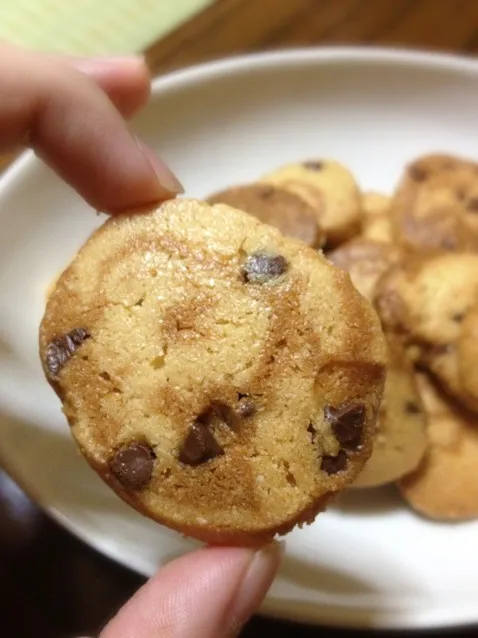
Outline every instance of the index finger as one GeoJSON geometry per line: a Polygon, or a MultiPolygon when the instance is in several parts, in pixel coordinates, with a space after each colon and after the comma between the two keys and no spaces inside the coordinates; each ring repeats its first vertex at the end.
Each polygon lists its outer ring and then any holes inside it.
{"type": "Polygon", "coordinates": [[[182,190],[180,184],[165,164],[131,134],[124,120],[103,91],[83,73],[65,64],[47,57],[30,53],[10,46],[1,46],[0,51],[0,86],[3,90],[0,105],[0,150],[6,150],[20,143],[26,143],[91,205],[96,209],[112,213],[130,208],[145,206],[171,197],[182,190]]]}

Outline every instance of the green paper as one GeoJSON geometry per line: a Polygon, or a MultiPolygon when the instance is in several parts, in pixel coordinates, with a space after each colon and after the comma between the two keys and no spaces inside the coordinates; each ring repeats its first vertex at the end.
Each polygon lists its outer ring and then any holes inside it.
{"type": "Polygon", "coordinates": [[[0,38],[35,50],[80,55],[110,55],[136,53],[142,51],[179,25],[212,3],[212,0],[102,0],[19,0],[0,0],[0,38]]]}

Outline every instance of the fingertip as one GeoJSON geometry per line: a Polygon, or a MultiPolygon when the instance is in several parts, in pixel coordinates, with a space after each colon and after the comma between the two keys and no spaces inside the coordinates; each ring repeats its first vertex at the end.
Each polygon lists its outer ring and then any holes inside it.
{"type": "Polygon", "coordinates": [[[225,620],[229,624],[232,635],[236,635],[262,602],[268,591],[275,577],[285,550],[285,546],[283,542],[275,541],[256,550],[241,581],[225,620]]]}
{"type": "Polygon", "coordinates": [[[184,188],[178,179],[171,170],[154,151],[140,140],[136,138],[138,146],[155,174],[161,187],[165,189],[168,194],[173,195],[184,194],[184,188]]]}
{"type": "Polygon", "coordinates": [[[251,615],[263,599],[276,573],[283,550],[282,545],[275,543],[259,549],[244,548],[210,547],[200,549],[173,561],[157,573],[115,617],[102,634],[102,638],[128,638],[133,635],[143,638],[154,638],[165,635],[190,636],[197,638],[219,638],[232,635],[251,615]]]}
{"type": "Polygon", "coordinates": [[[143,106],[149,99],[151,91],[151,77],[150,72],[143,55],[133,55],[133,56],[86,58],[75,58],[69,61],[70,65],[92,78],[108,96],[125,118],[129,118],[143,106]]]}

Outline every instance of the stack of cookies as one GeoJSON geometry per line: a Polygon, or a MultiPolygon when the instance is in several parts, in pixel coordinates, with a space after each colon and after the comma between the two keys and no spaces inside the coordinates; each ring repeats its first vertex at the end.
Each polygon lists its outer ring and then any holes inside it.
{"type": "Polygon", "coordinates": [[[242,210],[323,252],[331,263],[348,272],[357,290],[373,304],[379,316],[387,343],[389,363],[383,400],[379,409],[373,454],[352,486],[364,488],[394,483],[410,506],[424,516],[438,520],[463,520],[478,518],[478,489],[474,474],[478,456],[478,164],[462,158],[436,154],[420,157],[406,166],[392,197],[377,193],[362,193],[350,170],[334,161],[308,161],[279,168],[250,184],[228,189],[210,197],[210,202],[224,202],[242,210]]]}

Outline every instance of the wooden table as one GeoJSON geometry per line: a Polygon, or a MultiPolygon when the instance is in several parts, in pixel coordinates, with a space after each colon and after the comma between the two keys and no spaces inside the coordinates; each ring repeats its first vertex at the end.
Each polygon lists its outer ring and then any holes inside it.
{"type": "MultiPolygon", "coordinates": [[[[403,46],[474,54],[478,49],[478,0],[217,0],[210,8],[149,49],[147,59],[153,71],[162,72],[205,60],[248,51],[300,46],[355,44],[403,46]]],[[[5,474],[0,474],[0,634],[14,638],[66,638],[83,635],[95,636],[107,620],[141,583],[142,579],[95,553],[48,519],[5,474]]],[[[241,638],[257,638],[270,631],[278,638],[293,636],[299,638],[323,635],[339,638],[349,633],[294,626],[255,618],[244,631],[241,638]]],[[[444,632],[444,636],[477,636],[478,629],[444,632]]]]}

